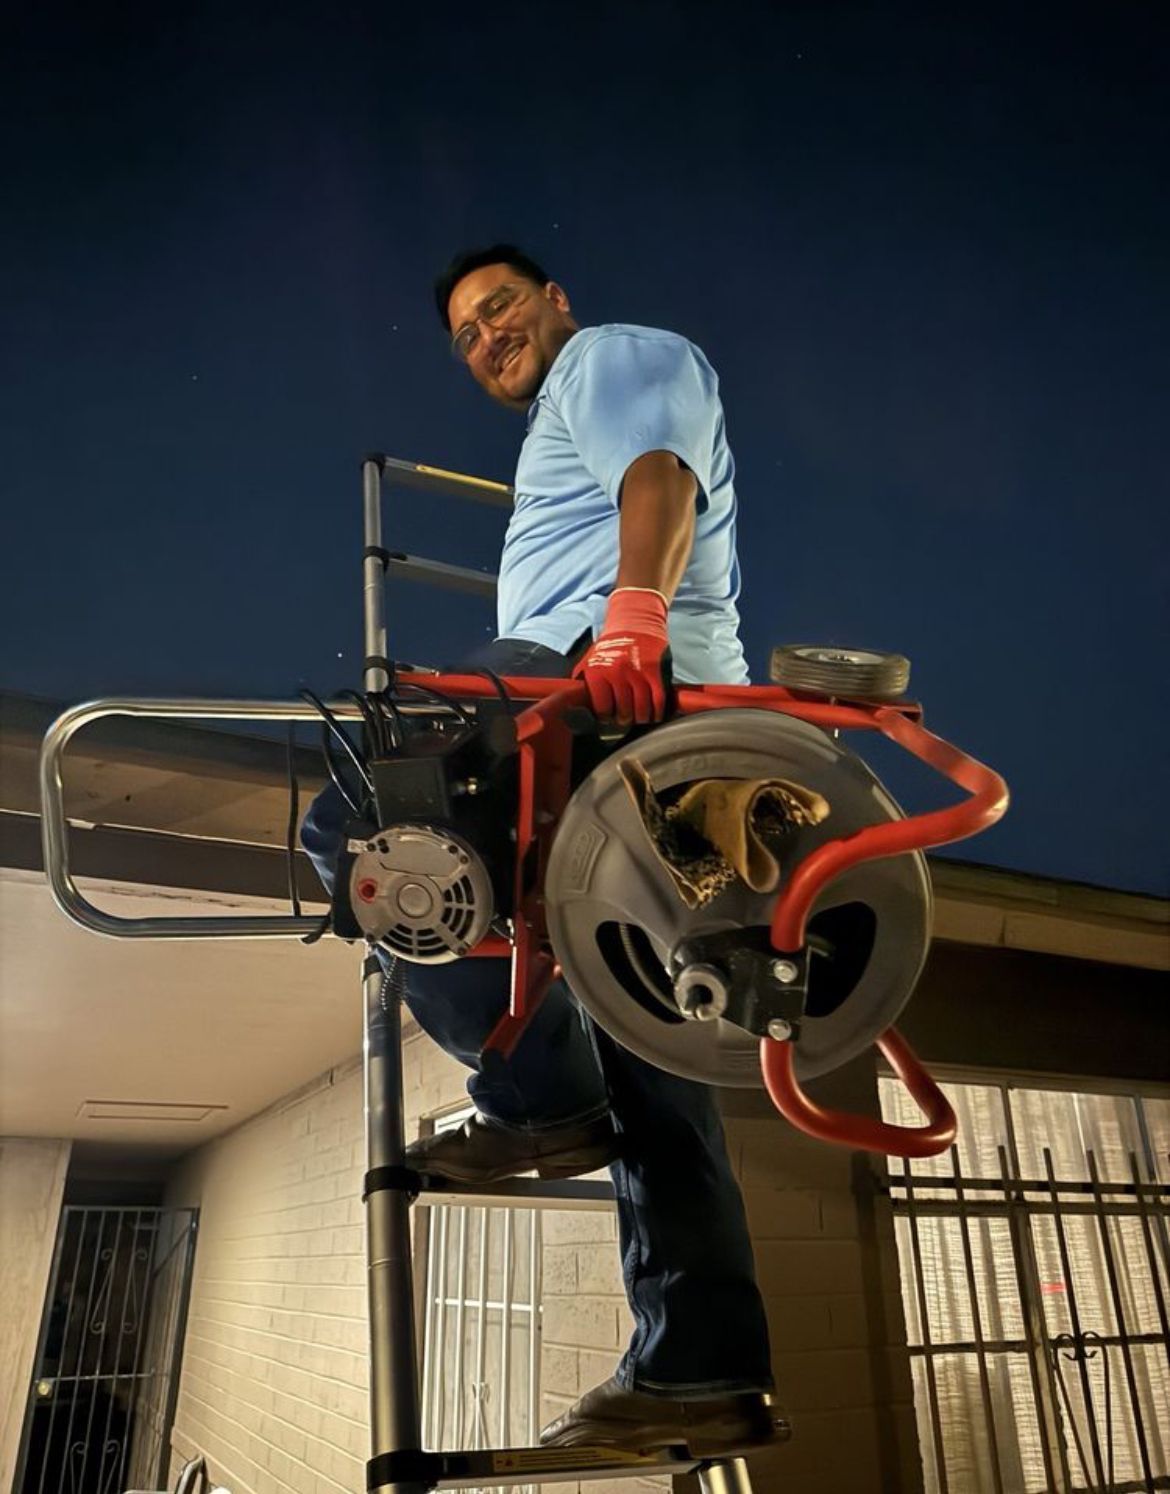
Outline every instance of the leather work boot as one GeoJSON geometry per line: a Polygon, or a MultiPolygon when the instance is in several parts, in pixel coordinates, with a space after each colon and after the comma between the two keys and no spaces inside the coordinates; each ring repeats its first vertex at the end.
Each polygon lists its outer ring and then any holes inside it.
{"type": "Polygon", "coordinates": [[[406,1148],[406,1164],[417,1171],[465,1184],[493,1182],[535,1171],[543,1179],[565,1179],[594,1171],[610,1163],[618,1154],[618,1137],[608,1116],[589,1122],[535,1131],[520,1130],[495,1123],[475,1112],[458,1129],[442,1132],[413,1143],[406,1148]]]}
{"type": "Polygon", "coordinates": [[[790,1425],[779,1415],[776,1397],[758,1392],[680,1400],[623,1389],[612,1378],[593,1389],[539,1434],[542,1447],[611,1446],[630,1451],[648,1451],[673,1445],[683,1445],[697,1457],[734,1456],[771,1443],[787,1440],[791,1433],[790,1425]]]}

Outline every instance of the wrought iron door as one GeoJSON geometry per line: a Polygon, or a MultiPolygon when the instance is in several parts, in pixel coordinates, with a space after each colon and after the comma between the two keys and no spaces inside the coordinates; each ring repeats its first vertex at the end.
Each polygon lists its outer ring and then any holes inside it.
{"type": "Polygon", "coordinates": [[[36,1364],[26,1413],[15,1489],[21,1494],[115,1494],[126,1488],[164,1487],[197,1223],[196,1209],[68,1207],[62,1209],[36,1364]]]}

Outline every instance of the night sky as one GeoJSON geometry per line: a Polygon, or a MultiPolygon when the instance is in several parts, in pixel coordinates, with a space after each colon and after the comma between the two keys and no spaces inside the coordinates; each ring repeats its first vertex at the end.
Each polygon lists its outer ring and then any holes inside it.
{"type": "MultiPolygon", "coordinates": [[[[719,372],[738,477],[745,645],[757,681],[774,642],[836,642],[905,652],[930,725],[1002,770],[1015,794],[1006,822],[956,854],[1024,871],[1165,894],[1167,249],[1166,40],[1155,5],[1048,6],[647,3],[559,5],[9,4],[5,32],[2,290],[3,687],[68,701],[112,693],[291,696],[302,682],[324,693],[360,683],[360,457],[369,449],[509,481],[524,421],[490,404],[450,358],[431,302],[431,278],[456,249],[509,237],[529,249],[568,290],[582,325],[620,320],[675,329],[701,345],[719,372]]],[[[387,545],[494,570],[502,512],[408,493],[387,501],[387,545]]],[[[391,649],[403,658],[443,664],[493,630],[488,604],[412,585],[390,593],[391,649]]],[[[935,804],[947,796],[885,755],[872,759],[904,801],[935,804]]]]}

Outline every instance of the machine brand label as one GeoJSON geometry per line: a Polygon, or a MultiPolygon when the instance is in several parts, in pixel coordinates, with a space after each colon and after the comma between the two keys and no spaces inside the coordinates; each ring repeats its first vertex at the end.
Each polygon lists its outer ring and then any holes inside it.
{"type": "Polygon", "coordinates": [[[720,763],[714,754],[702,753],[672,758],[669,764],[672,782],[684,782],[693,778],[705,776],[726,776],[726,762],[720,763]]]}
{"type": "Polygon", "coordinates": [[[574,838],[570,846],[564,882],[564,891],[572,893],[583,893],[588,889],[594,863],[607,838],[606,834],[596,826],[585,826],[574,838]]]}

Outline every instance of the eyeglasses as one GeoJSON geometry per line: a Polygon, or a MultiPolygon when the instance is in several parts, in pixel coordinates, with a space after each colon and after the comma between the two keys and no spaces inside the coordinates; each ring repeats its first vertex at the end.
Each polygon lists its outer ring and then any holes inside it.
{"type": "Polygon", "coordinates": [[[528,298],[528,289],[522,285],[504,284],[497,287],[480,301],[471,320],[463,324],[451,339],[451,353],[457,360],[467,362],[480,340],[479,324],[483,324],[497,328],[504,324],[513,310],[528,298]]]}

